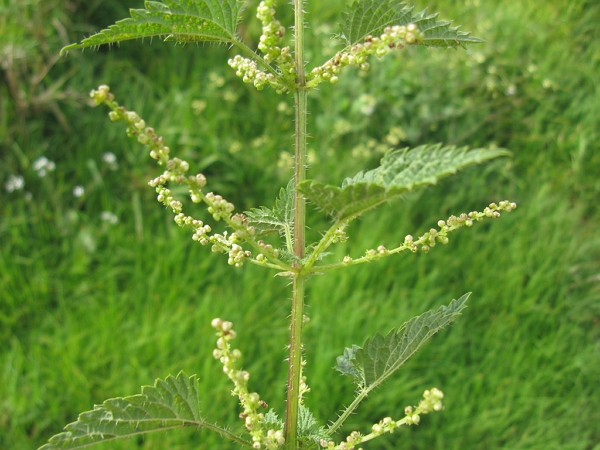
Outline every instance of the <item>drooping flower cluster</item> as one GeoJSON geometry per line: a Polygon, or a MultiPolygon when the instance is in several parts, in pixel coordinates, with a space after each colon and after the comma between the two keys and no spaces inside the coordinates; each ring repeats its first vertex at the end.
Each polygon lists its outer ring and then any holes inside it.
{"type": "MultiPolygon", "coordinates": [[[[471,227],[475,222],[479,222],[487,218],[499,218],[501,215],[501,211],[509,212],[513,210],[517,207],[516,203],[505,200],[498,203],[492,203],[481,212],[476,211],[468,213],[463,213],[458,216],[450,216],[446,221],[442,220],[438,221],[438,225],[439,229],[433,228],[426,232],[416,240],[412,235],[407,235],[401,245],[393,249],[389,250],[381,244],[377,249],[370,249],[365,252],[365,256],[354,259],[348,255],[343,258],[341,265],[348,265],[374,261],[386,256],[408,250],[415,252],[420,249],[426,253],[438,243],[447,244],[449,241],[448,234],[462,227],[471,227]]],[[[335,268],[341,264],[334,264],[325,268],[335,268]]],[[[323,270],[323,265],[318,269],[323,270]]]]}
{"type": "Polygon", "coordinates": [[[279,66],[282,71],[286,68],[288,73],[293,73],[294,67],[293,59],[290,55],[290,47],[280,48],[285,33],[285,29],[275,17],[275,0],[264,0],[258,5],[256,17],[261,21],[262,27],[262,34],[259,41],[258,48],[265,55],[264,58],[267,63],[277,60],[279,66]]]}
{"type": "MultiPolygon", "coordinates": [[[[295,64],[289,46],[281,47],[285,29],[275,17],[275,0],[262,0],[257,9],[257,17],[262,23],[262,34],[259,41],[258,48],[264,55],[262,60],[245,58],[239,55],[229,59],[228,64],[235,70],[238,77],[242,78],[244,82],[253,84],[259,91],[269,84],[279,93],[284,93],[290,90],[289,83],[294,83],[296,72],[295,64]],[[271,62],[276,62],[279,73],[270,66],[271,62]],[[263,66],[259,67],[261,61],[263,66]]],[[[423,37],[416,24],[411,23],[406,25],[398,25],[386,27],[380,36],[365,36],[364,42],[355,44],[346,51],[339,52],[332,58],[319,67],[315,67],[306,77],[306,88],[313,88],[325,80],[336,84],[341,69],[346,66],[357,66],[365,72],[369,67],[369,56],[374,55],[380,58],[393,50],[401,49],[406,45],[418,44],[423,37]]]]}
{"type": "Polygon", "coordinates": [[[292,57],[289,46],[281,47],[286,28],[275,18],[275,0],[263,0],[258,6],[256,15],[262,25],[262,34],[259,40],[258,49],[264,54],[263,61],[268,65],[275,61],[280,73],[280,77],[275,71],[262,70],[256,61],[238,55],[228,60],[228,64],[235,70],[238,77],[242,78],[245,83],[252,83],[258,90],[262,90],[265,86],[269,85],[275,89],[277,93],[286,93],[289,89],[283,80],[294,80],[296,71],[293,57],[292,57]]]}
{"type": "Polygon", "coordinates": [[[279,257],[279,250],[275,248],[270,244],[266,244],[263,240],[259,240],[257,243],[259,247],[264,253],[261,253],[256,256],[257,261],[267,261],[268,259],[266,255],[265,257],[265,254],[269,254],[277,258],[279,257]]]}
{"type": "Polygon", "coordinates": [[[283,93],[287,88],[280,83],[275,75],[259,69],[256,61],[237,55],[235,57],[228,60],[229,66],[236,70],[236,75],[241,78],[246,83],[251,83],[255,86],[257,90],[262,90],[267,85],[274,87],[278,93],[283,93]]]}
{"type": "Polygon", "coordinates": [[[246,428],[251,435],[254,449],[263,449],[274,450],[282,447],[285,442],[283,431],[273,429],[265,430],[265,416],[262,412],[258,412],[260,408],[267,408],[266,404],[256,392],[248,392],[248,382],[251,376],[248,372],[238,368],[238,361],[241,357],[241,352],[237,349],[232,349],[230,343],[236,336],[232,323],[217,318],[212,320],[211,324],[217,331],[217,347],[213,352],[213,356],[223,364],[223,371],[233,383],[235,387],[231,394],[238,397],[243,410],[240,416],[244,421],[246,428]]]}
{"type": "Polygon", "coordinates": [[[409,406],[405,407],[405,417],[397,421],[387,417],[372,426],[371,433],[364,435],[354,430],[343,442],[336,444],[332,441],[322,440],[320,443],[322,447],[328,450],[348,450],[355,449],[357,445],[371,440],[385,433],[392,433],[399,427],[403,425],[415,425],[419,424],[421,415],[443,410],[442,400],[444,396],[442,391],[434,387],[434,388],[424,391],[423,398],[417,407],[409,406]]]}
{"type": "Polygon", "coordinates": [[[245,261],[273,269],[289,271],[291,267],[286,263],[280,260],[278,251],[271,246],[254,239],[255,231],[244,214],[233,214],[234,206],[221,196],[211,192],[204,194],[202,190],[208,184],[204,174],[188,175],[189,165],[186,161],[170,156],[170,148],[166,146],[162,137],[157,135],[153,128],[147,126],[135,111],[128,111],[117,103],[108,86],[103,85],[90,93],[96,104],[104,104],[110,108],[109,117],[114,121],[124,121],[127,125],[127,134],[150,149],[150,156],[167,169],[162,174],[150,181],[149,185],[156,189],[158,201],[173,211],[175,222],[181,227],[189,227],[194,231],[192,239],[204,245],[212,244],[212,251],[227,254],[229,264],[240,268],[245,261]],[[188,186],[191,201],[195,203],[204,203],[215,221],[224,221],[234,232],[211,235],[212,228],[204,222],[183,213],[183,203],[175,198],[173,192],[165,186],[170,182],[188,186]],[[253,257],[251,252],[241,247],[245,242],[260,253],[258,257],[253,257]]]}
{"type": "Polygon", "coordinates": [[[405,244],[408,244],[410,250],[415,252],[420,245],[423,252],[427,252],[438,243],[448,244],[448,234],[451,232],[463,227],[471,227],[475,222],[479,222],[486,218],[499,218],[502,211],[510,212],[517,207],[516,203],[505,200],[498,203],[492,203],[481,212],[474,211],[467,214],[463,213],[458,216],[450,216],[446,221],[442,220],[438,221],[439,230],[433,228],[426,232],[416,241],[413,242],[410,235],[405,238],[405,244]]]}
{"type": "Polygon", "coordinates": [[[369,56],[374,55],[381,58],[388,53],[397,49],[401,49],[406,45],[413,45],[418,43],[423,38],[416,24],[412,23],[407,25],[386,27],[382,35],[378,37],[370,36],[366,36],[363,43],[358,43],[353,46],[347,51],[339,52],[331,59],[321,66],[315,68],[307,75],[307,87],[314,87],[324,81],[328,81],[332,83],[336,83],[341,69],[347,66],[357,66],[364,71],[368,70],[369,66],[368,60],[369,56]]]}
{"type": "MultiPolygon", "coordinates": [[[[239,267],[243,265],[244,261],[252,257],[251,252],[243,249],[240,245],[245,238],[252,235],[253,229],[242,221],[232,220],[234,206],[222,197],[211,192],[204,195],[202,191],[207,182],[204,174],[188,175],[190,164],[179,158],[170,156],[170,148],[166,146],[162,137],[157,135],[153,128],[147,126],[144,120],[134,111],[128,111],[117,103],[108,86],[103,85],[90,93],[96,104],[106,104],[111,110],[108,115],[112,121],[124,121],[127,125],[127,134],[150,149],[150,156],[167,169],[164,173],[150,181],[149,185],[155,188],[158,201],[173,211],[174,215],[174,221],[181,227],[191,227],[194,232],[192,239],[204,245],[212,244],[212,250],[216,252],[227,253],[229,257],[229,264],[239,267]],[[188,186],[191,200],[195,203],[206,203],[208,211],[216,221],[223,220],[236,231],[228,235],[226,231],[222,234],[211,234],[212,228],[201,221],[183,213],[183,203],[175,198],[172,191],[165,186],[170,182],[188,186]]],[[[263,265],[267,263],[253,260],[263,265]]]]}

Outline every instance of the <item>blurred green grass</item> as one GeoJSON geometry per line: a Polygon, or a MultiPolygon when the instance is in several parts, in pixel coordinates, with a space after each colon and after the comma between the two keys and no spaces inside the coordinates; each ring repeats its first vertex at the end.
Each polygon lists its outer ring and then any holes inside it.
{"type": "MultiPolygon", "coordinates": [[[[374,64],[367,77],[350,72],[334,87],[324,86],[311,97],[311,169],[314,177],[334,182],[376,163],[384,147],[436,142],[464,145],[499,145],[510,149],[515,157],[470,170],[363,218],[350,229],[351,240],[335,254],[361,254],[365,249],[400,242],[406,234],[420,234],[442,218],[509,197],[520,207],[500,220],[466,229],[426,255],[406,255],[312,279],[309,289],[306,337],[307,375],[312,390],[306,401],[322,420],[329,420],[352,399],[353,387],[330,368],[344,348],[472,290],[468,312],[417,354],[394,379],[362,405],[347,427],[363,430],[386,415],[401,416],[405,405],[417,403],[423,390],[434,385],[446,392],[446,411],[423,419],[422,424],[364,446],[368,449],[497,448],[524,449],[597,449],[600,438],[600,396],[595,388],[600,378],[598,196],[600,189],[598,139],[600,104],[597,88],[600,57],[600,5],[593,1],[493,2],[438,0],[425,5],[489,42],[457,53],[414,49],[374,64]]],[[[0,110],[0,179],[4,184],[11,175],[23,175],[25,189],[0,194],[0,448],[33,449],[85,410],[106,398],[139,392],[139,386],[182,369],[200,375],[207,416],[235,423],[238,410],[212,353],[211,318],[219,316],[235,322],[245,366],[253,373],[252,385],[276,409],[283,411],[289,294],[285,281],[253,267],[231,270],[224,259],[194,244],[156,203],[146,182],[158,172],[141,148],[126,139],[122,129],[106,121],[106,111],[87,107],[84,94],[101,83],[110,84],[122,103],[136,110],[168,140],[172,149],[208,175],[211,186],[242,209],[269,203],[290,177],[291,100],[269,91],[258,93],[239,82],[226,66],[227,48],[125,43],[109,51],[74,53],[52,65],[41,81],[35,77],[62,45],[122,17],[127,7],[140,7],[140,2],[52,2],[54,16],[15,15],[15,7],[39,8],[40,1],[3,3],[3,47],[23,48],[19,67],[3,65],[0,110]],[[6,80],[13,67],[30,94],[20,110],[6,80]],[[57,169],[40,179],[32,167],[41,154],[55,162],[57,169]],[[35,50],[36,26],[45,31],[48,50],[35,50]],[[117,171],[102,159],[105,151],[116,154],[117,171]],[[101,218],[107,210],[118,218],[117,225],[101,218]],[[85,188],[83,197],[72,196],[77,184],[85,188]]],[[[205,432],[184,431],[99,446],[106,449],[231,448],[205,432]]],[[[329,38],[342,2],[310,2],[307,7],[312,24],[308,57],[330,55],[329,38]]],[[[255,22],[241,32],[256,40],[255,22]]],[[[311,226],[317,230],[321,219],[313,217],[311,226]]]]}

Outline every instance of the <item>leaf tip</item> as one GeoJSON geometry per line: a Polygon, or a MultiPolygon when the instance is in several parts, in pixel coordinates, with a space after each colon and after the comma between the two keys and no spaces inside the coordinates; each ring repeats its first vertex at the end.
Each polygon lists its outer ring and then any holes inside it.
{"type": "Polygon", "coordinates": [[[79,44],[70,44],[70,45],[63,47],[60,51],[60,56],[62,57],[66,55],[69,51],[69,50],[78,48],[79,46],[79,44]]]}

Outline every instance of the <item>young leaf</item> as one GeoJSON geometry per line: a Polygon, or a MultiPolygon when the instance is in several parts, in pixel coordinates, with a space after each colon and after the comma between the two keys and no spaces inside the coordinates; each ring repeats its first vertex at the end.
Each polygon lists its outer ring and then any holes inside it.
{"type": "Polygon", "coordinates": [[[106,29],[85,39],[79,44],[73,44],[63,48],[61,52],[74,49],[115,43],[131,39],[160,37],[178,42],[193,42],[204,41],[224,43],[237,43],[236,34],[238,18],[243,2],[239,0],[166,0],[162,2],[145,0],[145,9],[130,9],[131,17],[120,21],[106,29]]]}
{"type": "Polygon", "coordinates": [[[107,399],[102,405],[96,405],[92,411],[81,413],[77,421],[66,426],[65,431],[53,437],[39,450],[75,449],[114,439],[158,431],[189,426],[205,427],[239,443],[251,447],[249,442],[221,428],[207,422],[200,414],[200,402],[197,388],[198,382],[196,376],[189,377],[181,371],[176,377],[169,376],[164,380],[158,379],[153,386],[143,386],[141,394],[120,398],[107,399]]]}
{"type": "Polygon", "coordinates": [[[319,424],[309,409],[302,404],[300,404],[298,414],[298,434],[299,440],[307,445],[312,444],[317,444],[322,439],[326,438],[327,436],[325,428],[319,424]]]}
{"type": "MultiPolygon", "coordinates": [[[[322,439],[327,437],[325,428],[319,424],[310,410],[302,404],[300,403],[298,413],[298,437],[300,441],[306,443],[306,447],[309,444],[317,444],[322,439]]],[[[264,417],[263,428],[266,430],[284,430],[284,422],[279,419],[275,411],[272,408],[264,417]]]]}
{"type": "Polygon", "coordinates": [[[337,369],[344,374],[350,376],[363,392],[368,392],[378,386],[393,373],[420,348],[423,343],[445,326],[454,321],[465,307],[470,292],[456,300],[452,300],[448,306],[442,306],[436,311],[431,310],[406,322],[400,329],[390,331],[385,337],[379,334],[367,339],[362,348],[355,346],[351,349],[346,349],[343,355],[337,358],[337,369]]]}
{"type": "Polygon", "coordinates": [[[346,348],[343,354],[335,359],[337,364],[336,369],[345,375],[353,379],[355,383],[360,384],[362,377],[361,373],[355,368],[352,361],[356,359],[355,358],[356,352],[362,348],[354,344],[351,348],[346,348]]]}
{"type": "Polygon", "coordinates": [[[265,429],[283,430],[285,425],[283,421],[279,418],[276,412],[272,408],[264,415],[264,421],[263,426],[264,424],[265,429]]]}
{"type": "Polygon", "coordinates": [[[367,172],[361,172],[353,178],[348,178],[338,187],[311,180],[307,180],[299,184],[298,189],[308,199],[338,222],[351,221],[366,211],[424,185],[434,184],[442,177],[456,173],[459,169],[494,158],[509,154],[505,149],[477,149],[457,148],[453,146],[442,147],[441,144],[420,146],[412,150],[406,148],[387,152],[382,159],[379,167],[367,172]]]}
{"type": "Polygon", "coordinates": [[[458,27],[451,27],[449,21],[437,21],[438,14],[428,15],[426,10],[413,15],[413,6],[393,0],[356,0],[351,6],[349,11],[343,13],[341,26],[342,30],[341,39],[349,46],[363,41],[366,36],[380,36],[386,27],[397,25],[406,25],[414,22],[424,37],[416,43],[430,47],[454,47],[463,46],[468,43],[483,43],[482,39],[471,37],[469,32],[458,31],[458,27]]]}
{"type": "Polygon", "coordinates": [[[254,209],[245,212],[249,225],[253,226],[258,233],[267,234],[276,231],[283,235],[292,230],[293,226],[293,181],[290,181],[286,187],[280,189],[279,197],[276,201],[273,209],[262,207],[254,209]]]}

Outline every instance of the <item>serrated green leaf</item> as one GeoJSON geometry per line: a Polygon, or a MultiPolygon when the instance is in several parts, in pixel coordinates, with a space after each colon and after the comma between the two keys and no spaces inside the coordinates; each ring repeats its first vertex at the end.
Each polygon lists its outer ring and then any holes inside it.
{"type": "Polygon", "coordinates": [[[310,410],[304,405],[300,403],[298,413],[298,437],[301,442],[308,443],[319,443],[320,440],[326,438],[327,436],[325,428],[319,424],[310,410]]]}
{"type": "Polygon", "coordinates": [[[197,376],[189,377],[181,371],[176,377],[169,376],[164,380],[158,379],[153,386],[143,386],[141,394],[120,398],[107,399],[102,405],[96,405],[93,410],[81,413],[77,421],[67,425],[65,431],[52,437],[40,450],[73,449],[80,448],[114,439],[187,426],[208,427],[240,443],[247,442],[214,425],[210,424],[201,416],[197,376]]]}
{"type": "Polygon", "coordinates": [[[363,41],[366,36],[380,36],[386,27],[397,25],[406,25],[410,23],[416,23],[420,32],[424,35],[423,39],[419,40],[418,44],[430,47],[457,47],[472,43],[483,43],[482,39],[471,37],[469,32],[458,31],[458,27],[451,27],[449,21],[437,21],[438,14],[427,14],[426,10],[413,14],[413,6],[393,0],[357,0],[350,7],[349,11],[342,13],[341,33],[340,38],[349,46],[363,41]]]}
{"type": "Polygon", "coordinates": [[[266,429],[283,430],[285,425],[283,421],[279,419],[278,415],[275,410],[271,409],[265,414],[263,424],[266,429]]]}
{"type": "Polygon", "coordinates": [[[411,12],[413,7],[406,4],[392,0],[357,0],[350,6],[350,10],[342,13],[342,24],[341,22],[342,33],[340,37],[350,46],[362,41],[368,35],[378,36],[382,34],[385,27],[410,23],[412,16],[411,12]]]}
{"type": "Polygon", "coordinates": [[[459,31],[459,26],[452,27],[450,21],[437,21],[438,13],[429,15],[426,10],[416,14],[412,17],[411,22],[415,23],[424,37],[418,41],[418,45],[423,45],[429,47],[455,48],[460,46],[463,47],[467,44],[485,43],[484,40],[476,37],[470,36],[470,32],[459,31]]]}
{"type": "Polygon", "coordinates": [[[440,178],[453,174],[465,167],[509,154],[505,149],[472,149],[449,146],[444,147],[440,144],[420,146],[412,150],[406,148],[387,152],[382,159],[379,167],[367,172],[361,172],[353,178],[348,178],[338,187],[311,180],[303,181],[297,188],[312,203],[339,222],[350,221],[368,210],[401,196],[408,192],[425,185],[435,184],[440,178]]]}
{"type": "MultiPolygon", "coordinates": [[[[309,443],[314,444],[327,437],[325,428],[319,424],[310,410],[305,405],[301,404],[299,405],[297,422],[298,426],[297,431],[299,440],[304,443],[309,443]]],[[[264,415],[263,430],[284,430],[284,422],[280,420],[276,412],[272,409],[264,415]]]]}
{"type": "Polygon", "coordinates": [[[350,377],[358,384],[362,378],[361,373],[357,371],[352,362],[355,358],[356,351],[362,348],[354,344],[351,348],[345,348],[343,355],[337,357],[336,362],[337,364],[335,368],[343,374],[350,377]]]}
{"type": "Polygon", "coordinates": [[[442,306],[436,311],[431,310],[410,320],[397,330],[392,330],[385,336],[378,334],[366,340],[362,348],[355,346],[351,349],[346,349],[343,355],[337,358],[338,365],[337,369],[351,377],[361,390],[370,391],[379,385],[397,370],[432,336],[444,327],[454,321],[465,307],[470,292],[456,300],[452,300],[448,306],[442,306]]]}
{"type": "Polygon", "coordinates": [[[259,234],[267,234],[273,232],[278,232],[282,235],[293,230],[293,204],[294,200],[293,181],[290,181],[286,187],[280,189],[279,197],[276,201],[273,210],[266,207],[257,208],[244,212],[248,220],[248,224],[254,227],[259,234]]]}
{"type": "Polygon", "coordinates": [[[117,22],[106,29],[85,39],[79,44],[73,44],[63,48],[62,52],[73,49],[116,43],[134,39],[160,37],[178,42],[207,42],[232,43],[236,42],[236,30],[240,11],[243,4],[242,0],[167,0],[163,2],[145,1],[145,9],[130,9],[131,17],[117,22]]]}

